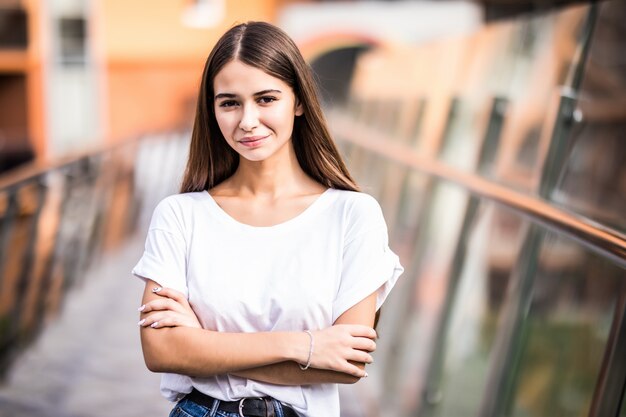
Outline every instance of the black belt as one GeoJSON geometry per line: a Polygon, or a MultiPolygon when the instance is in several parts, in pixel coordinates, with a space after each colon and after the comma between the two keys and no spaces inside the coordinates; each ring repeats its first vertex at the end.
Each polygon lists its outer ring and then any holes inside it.
{"type": "MultiPolygon", "coordinates": [[[[244,398],[238,401],[220,401],[218,410],[231,413],[237,413],[241,416],[250,417],[277,417],[273,401],[271,397],[256,398],[255,396],[249,398],[244,398]]],[[[216,399],[200,392],[194,388],[191,393],[188,394],[183,398],[211,409],[216,399]]],[[[282,413],[284,417],[298,417],[298,415],[291,407],[281,403],[282,409],[282,413]]]]}

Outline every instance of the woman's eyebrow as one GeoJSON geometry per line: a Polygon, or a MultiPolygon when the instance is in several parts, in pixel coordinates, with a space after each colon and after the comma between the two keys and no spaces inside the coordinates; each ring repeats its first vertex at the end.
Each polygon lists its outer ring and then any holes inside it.
{"type": "Polygon", "coordinates": [[[282,93],[282,91],[275,89],[265,89],[267,90],[263,90],[253,94],[255,95],[253,96],[258,96],[270,93],[282,93]]]}
{"type": "MultiPolygon", "coordinates": [[[[216,100],[226,98],[230,99],[239,97],[236,95],[238,94],[228,93],[219,93],[215,95],[214,99],[216,100]]],[[[264,95],[270,93],[275,93],[282,94],[282,91],[277,89],[267,89],[254,93],[253,96],[259,96],[264,95]]]]}
{"type": "Polygon", "coordinates": [[[236,94],[228,93],[217,93],[214,98],[215,100],[223,98],[235,98],[237,97],[236,94]]]}

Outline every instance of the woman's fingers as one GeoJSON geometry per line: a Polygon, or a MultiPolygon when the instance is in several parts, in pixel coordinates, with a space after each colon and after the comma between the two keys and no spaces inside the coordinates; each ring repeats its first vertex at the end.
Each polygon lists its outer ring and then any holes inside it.
{"type": "Polygon", "coordinates": [[[357,350],[353,350],[350,354],[348,354],[346,359],[350,361],[367,364],[369,364],[373,363],[373,358],[369,353],[357,350]]]}
{"type": "Polygon", "coordinates": [[[348,363],[345,370],[343,372],[350,375],[360,378],[363,378],[368,376],[367,372],[363,369],[360,368],[355,365],[348,363]]]}
{"type": "Polygon", "coordinates": [[[184,294],[178,291],[171,288],[157,287],[152,289],[152,292],[161,296],[169,298],[183,305],[189,304],[188,301],[184,294]]]}
{"type": "Polygon", "coordinates": [[[358,378],[362,378],[368,376],[363,364],[352,361],[345,361],[338,365],[333,370],[347,374],[358,378]]]}
{"type": "Polygon", "coordinates": [[[376,331],[372,328],[364,325],[347,325],[341,324],[343,325],[335,325],[345,327],[352,336],[357,337],[365,337],[371,339],[376,339],[377,335],[376,331]]]}
{"type": "Polygon", "coordinates": [[[377,336],[375,330],[369,327],[360,325],[335,325],[338,331],[346,331],[348,336],[346,342],[351,348],[355,349],[364,350],[368,352],[372,352],[376,350],[376,345],[375,340],[377,336]]]}
{"type": "Polygon", "coordinates": [[[376,349],[376,343],[372,340],[368,338],[362,337],[356,337],[358,338],[354,338],[353,348],[356,349],[362,350],[368,352],[374,352],[376,349]]]}
{"type": "Polygon", "coordinates": [[[146,313],[153,311],[168,310],[183,312],[183,307],[176,301],[172,299],[164,297],[153,300],[145,304],[139,308],[139,312],[146,313]]]}
{"type": "Polygon", "coordinates": [[[170,311],[163,311],[159,312],[155,312],[146,316],[138,322],[138,325],[142,327],[151,327],[155,328],[166,327],[174,327],[180,325],[180,319],[177,314],[170,311]]]}
{"type": "Polygon", "coordinates": [[[142,327],[162,328],[165,327],[199,327],[196,321],[190,317],[170,311],[160,311],[148,315],[139,321],[138,325],[142,327]]]}

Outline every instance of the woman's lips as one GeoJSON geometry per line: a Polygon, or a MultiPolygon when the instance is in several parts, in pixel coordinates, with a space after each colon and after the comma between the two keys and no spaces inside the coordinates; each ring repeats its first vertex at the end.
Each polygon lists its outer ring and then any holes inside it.
{"type": "Polygon", "coordinates": [[[259,136],[247,137],[243,138],[238,142],[243,145],[250,148],[260,146],[263,142],[269,135],[265,136],[259,136]]]}

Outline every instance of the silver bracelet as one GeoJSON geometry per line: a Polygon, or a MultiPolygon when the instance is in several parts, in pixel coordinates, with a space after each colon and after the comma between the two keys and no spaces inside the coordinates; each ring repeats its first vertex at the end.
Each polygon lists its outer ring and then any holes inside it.
{"type": "Polygon", "coordinates": [[[306,365],[299,364],[301,370],[306,370],[310,367],[314,346],[314,342],[312,333],[308,329],[304,331],[309,335],[310,341],[310,347],[308,357],[306,364],[306,365]]]}

